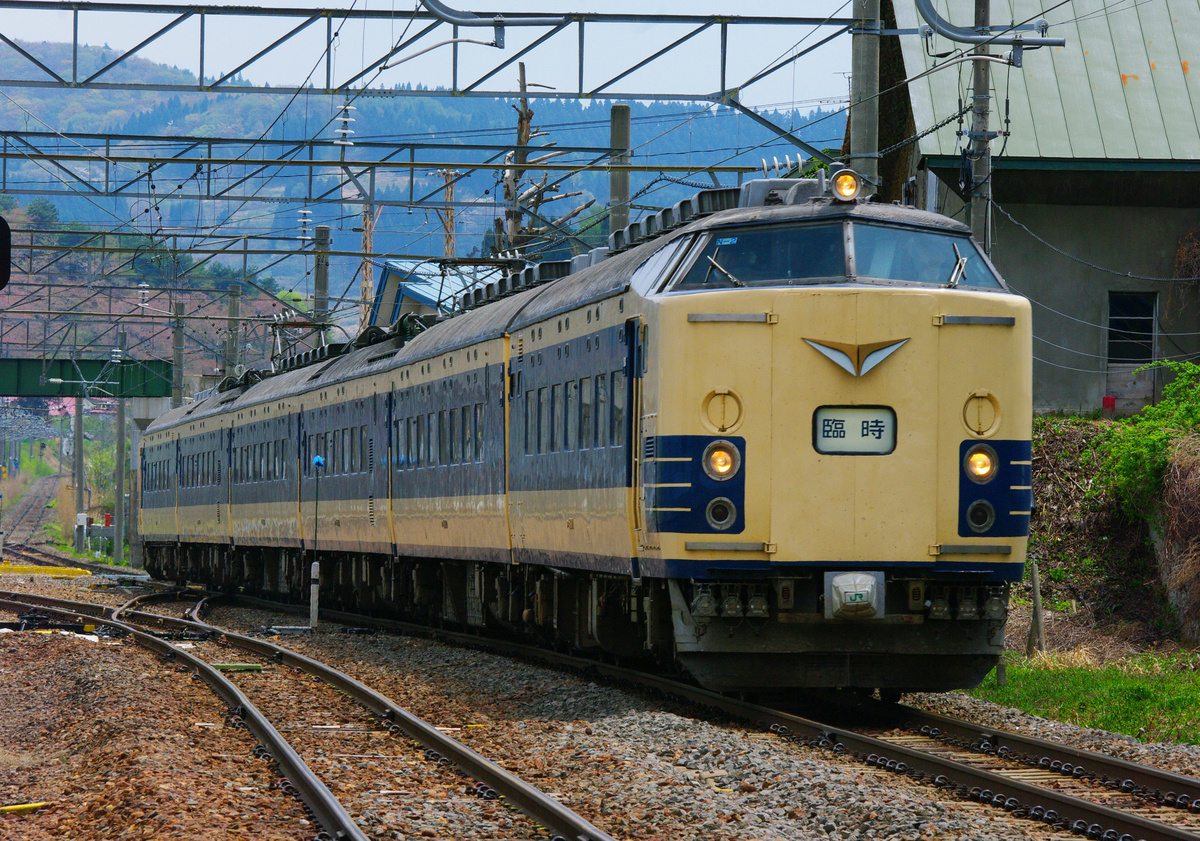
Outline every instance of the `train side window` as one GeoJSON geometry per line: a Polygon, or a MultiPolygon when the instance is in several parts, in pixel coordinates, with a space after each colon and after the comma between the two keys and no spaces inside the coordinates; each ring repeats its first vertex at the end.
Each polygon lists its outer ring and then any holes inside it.
{"type": "Polygon", "coordinates": [[[547,453],[549,444],[550,399],[549,388],[541,386],[538,390],[537,429],[537,453],[542,454],[547,453]]]}
{"type": "Polygon", "coordinates": [[[351,431],[348,427],[342,430],[342,443],[341,447],[342,457],[342,473],[347,474],[351,472],[351,431]]]}
{"type": "Polygon", "coordinates": [[[417,418],[408,418],[406,424],[408,428],[408,435],[405,444],[406,465],[411,468],[415,465],[414,458],[416,443],[416,430],[417,418]]]}
{"type": "Polygon", "coordinates": [[[608,399],[607,392],[608,378],[607,374],[600,374],[595,377],[596,394],[595,399],[595,447],[599,448],[606,446],[608,437],[608,399]]]}
{"type": "Polygon", "coordinates": [[[413,460],[413,465],[419,467],[425,463],[425,440],[424,415],[417,415],[413,420],[415,430],[413,460]]]}
{"type": "Polygon", "coordinates": [[[593,447],[593,382],[591,377],[585,377],[580,380],[579,397],[579,448],[586,449],[593,447]]]}
{"type": "Polygon", "coordinates": [[[443,465],[447,465],[451,463],[450,454],[450,437],[448,434],[448,425],[447,414],[445,410],[439,410],[438,415],[438,464],[443,465]]]}
{"type": "Polygon", "coordinates": [[[690,238],[685,236],[667,244],[654,254],[633,272],[630,283],[633,289],[640,295],[644,296],[650,293],[660,285],[660,281],[685,242],[690,242],[690,238]]]}
{"type": "Polygon", "coordinates": [[[625,442],[626,408],[626,395],[625,374],[624,370],[613,371],[611,380],[612,384],[612,412],[611,435],[613,446],[623,446],[625,442]]]}
{"type": "Polygon", "coordinates": [[[473,427],[475,434],[476,445],[475,452],[475,458],[477,462],[483,462],[485,454],[485,426],[484,403],[476,403],[474,409],[474,414],[473,427]]]}
{"type": "Polygon", "coordinates": [[[566,420],[565,443],[564,448],[569,451],[573,451],[578,448],[579,401],[578,396],[578,382],[573,380],[564,385],[566,393],[566,420]]]}
{"type": "Polygon", "coordinates": [[[435,466],[438,464],[439,446],[437,419],[437,413],[432,412],[427,414],[426,419],[426,423],[428,442],[428,455],[425,463],[430,466],[435,466]]]}
{"type": "Polygon", "coordinates": [[[536,451],[536,393],[534,389],[530,389],[525,392],[525,410],[524,414],[525,424],[525,454],[530,455],[536,451]]]}
{"type": "Polygon", "coordinates": [[[356,473],[359,471],[359,458],[358,439],[357,428],[348,430],[349,436],[349,472],[356,473]]]}
{"type": "MultiPolygon", "coordinates": [[[[367,429],[367,425],[361,425],[358,430],[360,461],[360,467],[362,472],[369,472],[370,468],[370,452],[368,444],[367,429]]],[[[354,435],[353,428],[351,434],[354,435]]]]}
{"type": "Polygon", "coordinates": [[[561,451],[564,437],[562,433],[565,417],[565,401],[563,385],[559,383],[554,383],[551,388],[550,442],[548,447],[551,452],[561,451]]]}
{"type": "Polygon", "coordinates": [[[458,422],[459,414],[457,408],[448,409],[447,429],[449,433],[448,451],[449,455],[449,463],[456,464],[460,461],[461,455],[461,440],[458,422]]]}
{"type": "Polygon", "coordinates": [[[467,406],[461,408],[460,418],[461,420],[460,425],[462,440],[462,462],[467,463],[474,461],[474,453],[473,448],[474,442],[472,426],[472,407],[467,406]]]}

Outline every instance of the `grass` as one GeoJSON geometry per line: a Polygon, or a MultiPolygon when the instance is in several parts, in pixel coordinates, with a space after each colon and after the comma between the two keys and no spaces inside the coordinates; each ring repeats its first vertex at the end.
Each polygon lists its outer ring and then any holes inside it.
{"type": "Polygon", "coordinates": [[[1081,726],[1128,734],[1144,741],[1200,744],[1200,721],[1195,712],[1200,703],[1200,656],[1195,652],[1160,653],[1146,652],[1098,667],[1087,650],[1042,654],[1030,659],[1010,654],[1007,663],[1007,685],[998,687],[993,673],[971,695],[1032,714],[1081,726]]]}

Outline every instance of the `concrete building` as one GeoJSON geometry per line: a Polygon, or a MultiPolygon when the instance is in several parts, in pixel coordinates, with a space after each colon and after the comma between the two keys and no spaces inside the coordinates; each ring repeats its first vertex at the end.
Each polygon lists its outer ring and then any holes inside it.
{"type": "MultiPolygon", "coordinates": [[[[1200,354],[1200,283],[1170,280],[1200,274],[1200,227],[1200,0],[1113,4],[1095,0],[1077,0],[1047,14],[1051,35],[1067,37],[1066,47],[1024,51],[1022,68],[992,64],[992,128],[1010,132],[993,142],[993,260],[1013,287],[1033,300],[1035,409],[1042,411],[1090,412],[1101,408],[1106,395],[1116,398],[1118,412],[1132,412],[1159,394],[1163,377],[1134,371],[1156,359],[1196,359],[1200,354]]],[[[955,120],[896,154],[908,160],[884,159],[882,172],[911,174],[909,194],[920,205],[963,218],[959,186],[970,114],[961,125],[955,120]]],[[[964,63],[931,74],[908,85],[909,111],[893,111],[891,135],[911,136],[956,115],[970,101],[971,65],[964,63]]],[[[889,40],[897,60],[888,79],[886,43],[881,71],[883,88],[933,67],[935,55],[959,47],[940,37],[903,36],[889,40]]],[[[1024,0],[994,0],[991,7],[992,30],[1037,19],[1039,7],[1024,0]]],[[[937,0],[938,11],[956,25],[971,26],[975,0],[937,0]]],[[[915,31],[923,22],[909,0],[894,5],[895,25],[915,31]]]]}

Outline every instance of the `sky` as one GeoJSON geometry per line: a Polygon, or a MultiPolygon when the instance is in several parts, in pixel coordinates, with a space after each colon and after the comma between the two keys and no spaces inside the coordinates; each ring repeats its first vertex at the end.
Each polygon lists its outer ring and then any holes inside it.
{"type": "MultiPolygon", "coordinates": [[[[737,14],[811,18],[850,17],[850,0],[760,0],[740,4],[727,0],[690,0],[686,2],[637,2],[633,0],[511,0],[516,5],[494,5],[477,13],[516,12],[552,13],[585,12],[656,14],[737,14]]],[[[825,100],[846,97],[851,38],[845,34],[742,92],[742,102],[757,107],[813,107],[825,100]]],[[[353,9],[394,13],[394,20],[341,23],[333,58],[334,82],[351,77],[403,37],[416,0],[264,0],[258,8],[353,9]]],[[[615,90],[644,93],[703,95],[719,90],[719,29],[714,26],[679,48],[617,83],[615,90]]],[[[585,28],[585,89],[598,86],[626,67],[651,55],[692,30],[691,26],[612,24],[585,28]]],[[[735,87],[794,50],[807,47],[836,32],[832,26],[730,27],[727,84],[735,87]]],[[[296,26],[301,18],[234,18],[211,15],[205,22],[206,77],[234,68],[296,26]]],[[[325,25],[322,21],[308,28],[289,44],[243,70],[242,77],[256,84],[295,85],[308,80],[324,84],[325,25]]],[[[171,14],[83,12],[78,23],[82,43],[127,50],[172,20],[171,14]]],[[[578,87],[578,27],[572,25],[524,57],[529,81],[568,92],[578,87]]],[[[73,22],[71,12],[5,9],[3,34],[24,41],[70,41],[73,22]]],[[[460,44],[459,86],[466,86],[549,29],[509,27],[504,50],[473,44],[460,44]]],[[[374,84],[451,85],[451,48],[447,44],[382,73],[374,84]]],[[[138,53],[147,58],[199,73],[199,19],[193,17],[138,53]]],[[[402,54],[407,55],[453,36],[445,25],[402,54]]],[[[500,89],[516,88],[515,67],[509,67],[489,83],[500,89]]],[[[458,37],[491,40],[492,29],[462,27],[458,37]]]]}

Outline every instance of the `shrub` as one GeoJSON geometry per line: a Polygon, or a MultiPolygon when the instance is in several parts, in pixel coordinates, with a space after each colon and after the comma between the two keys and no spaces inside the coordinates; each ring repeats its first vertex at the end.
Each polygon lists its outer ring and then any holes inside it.
{"type": "Polygon", "coordinates": [[[1137,415],[1113,424],[1098,442],[1099,469],[1094,490],[1110,493],[1125,513],[1135,517],[1155,518],[1158,512],[1164,477],[1175,442],[1190,433],[1200,430],[1200,366],[1189,362],[1165,361],[1149,366],[1168,368],[1174,378],[1164,389],[1162,398],[1156,405],[1146,407],[1137,415]]]}

